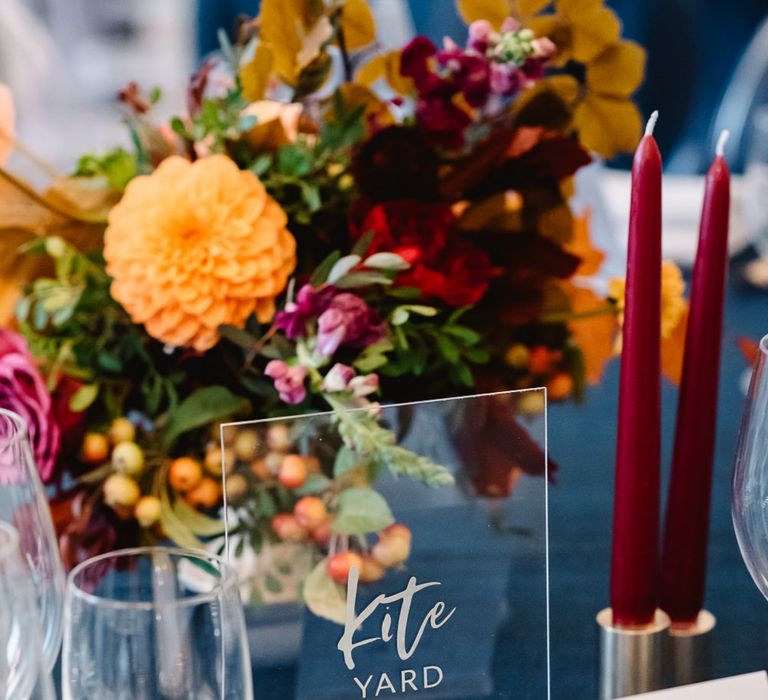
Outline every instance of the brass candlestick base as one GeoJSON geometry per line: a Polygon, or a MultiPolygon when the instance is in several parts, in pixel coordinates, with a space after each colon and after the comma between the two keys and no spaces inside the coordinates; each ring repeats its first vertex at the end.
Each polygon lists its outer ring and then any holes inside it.
{"type": "Polygon", "coordinates": [[[646,627],[637,629],[614,627],[613,622],[613,614],[609,607],[599,613],[596,618],[600,629],[599,674],[599,700],[611,700],[663,688],[665,683],[665,660],[670,622],[668,617],[662,610],[657,610],[653,622],[646,627]]]}
{"type": "Polygon", "coordinates": [[[672,687],[691,684],[711,679],[712,669],[712,645],[713,631],[716,625],[716,618],[708,611],[702,609],[695,624],[684,628],[671,626],[669,631],[667,677],[667,686],[672,687]]]}

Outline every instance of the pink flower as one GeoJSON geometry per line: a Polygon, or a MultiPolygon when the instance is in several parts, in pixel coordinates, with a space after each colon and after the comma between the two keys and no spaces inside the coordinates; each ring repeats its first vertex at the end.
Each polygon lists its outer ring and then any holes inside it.
{"type": "Polygon", "coordinates": [[[357,376],[351,379],[348,386],[352,391],[355,396],[360,398],[365,397],[379,390],[379,378],[377,374],[371,373],[372,374],[357,376]]]}
{"type": "Polygon", "coordinates": [[[317,350],[322,356],[331,357],[341,345],[347,345],[358,347],[365,347],[382,337],[383,329],[376,314],[371,310],[363,299],[351,293],[341,293],[334,297],[329,306],[318,318],[317,350]]]}
{"type": "Polygon", "coordinates": [[[365,375],[356,376],[353,368],[347,365],[340,363],[336,363],[326,375],[321,386],[324,391],[331,393],[336,393],[344,391],[350,391],[356,398],[363,398],[379,390],[379,379],[378,375],[374,373],[365,375]]]}
{"type": "Polygon", "coordinates": [[[281,360],[273,360],[268,363],[265,369],[265,375],[273,379],[275,388],[278,392],[281,400],[289,404],[298,404],[304,401],[307,393],[305,383],[306,378],[308,373],[306,368],[300,365],[289,365],[285,362],[281,360]]]}
{"type": "Polygon", "coordinates": [[[468,32],[468,40],[467,44],[468,48],[484,55],[488,49],[490,45],[493,32],[493,28],[491,24],[488,20],[476,20],[470,24],[468,32]]]}
{"type": "Polygon", "coordinates": [[[331,393],[336,393],[346,390],[350,382],[355,376],[355,372],[353,368],[347,365],[340,363],[336,363],[326,375],[321,385],[322,390],[331,393]]]}
{"type": "Polygon", "coordinates": [[[0,407],[13,411],[25,422],[34,457],[42,479],[47,482],[54,476],[56,462],[60,448],[60,431],[53,415],[51,397],[29,351],[27,344],[21,336],[6,329],[0,328],[0,407]]]}

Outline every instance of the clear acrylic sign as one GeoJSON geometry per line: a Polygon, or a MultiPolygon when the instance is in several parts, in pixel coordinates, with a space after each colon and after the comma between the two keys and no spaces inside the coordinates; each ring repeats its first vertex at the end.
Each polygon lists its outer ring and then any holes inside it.
{"type": "Polygon", "coordinates": [[[229,527],[225,548],[240,577],[258,700],[338,700],[342,698],[487,698],[544,699],[548,697],[548,635],[546,397],[543,388],[361,410],[338,405],[333,413],[226,424],[221,431],[229,527]],[[253,449],[244,458],[243,444],[253,449]]]}

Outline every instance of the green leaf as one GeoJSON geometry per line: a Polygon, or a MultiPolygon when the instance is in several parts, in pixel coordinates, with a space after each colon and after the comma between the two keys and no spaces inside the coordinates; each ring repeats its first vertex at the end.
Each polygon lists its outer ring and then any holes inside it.
{"type": "Polygon", "coordinates": [[[438,335],[436,339],[437,341],[437,346],[439,351],[446,361],[452,364],[459,362],[460,358],[460,354],[458,349],[454,342],[453,342],[448,338],[442,335],[438,335]]]}
{"type": "Polygon", "coordinates": [[[279,149],[277,163],[279,171],[283,174],[301,178],[309,174],[312,167],[312,158],[310,153],[303,147],[297,144],[289,144],[279,149]]]}
{"type": "Polygon", "coordinates": [[[357,240],[352,249],[351,253],[360,256],[361,258],[367,254],[375,234],[374,230],[368,230],[357,240]]]}
{"type": "Polygon", "coordinates": [[[392,288],[387,291],[388,295],[396,298],[410,300],[419,299],[421,296],[421,290],[414,287],[399,287],[395,288],[392,288]]]}
{"type": "Polygon", "coordinates": [[[391,314],[390,320],[393,325],[398,326],[405,324],[409,319],[410,315],[406,307],[397,307],[391,314]]]}
{"type": "Polygon", "coordinates": [[[166,450],[172,446],[179,436],[189,431],[229,417],[237,413],[244,412],[250,408],[250,404],[245,398],[235,395],[226,387],[214,385],[196,390],[184,400],[171,415],[165,433],[163,443],[166,450]]]}
{"type": "Polygon", "coordinates": [[[264,175],[273,165],[273,156],[269,153],[262,153],[254,160],[250,167],[251,171],[258,176],[264,175]]]}
{"type": "Polygon", "coordinates": [[[84,411],[94,402],[98,395],[99,391],[99,384],[92,384],[90,385],[83,385],[70,397],[69,408],[74,412],[80,412],[84,411]]]}
{"type": "Polygon", "coordinates": [[[339,497],[338,513],[332,524],[332,531],[343,534],[354,534],[361,535],[372,532],[378,532],[394,522],[394,518],[386,501],[379,493],[369,488],[352,488],[343,491],[339,497]]]}
{"type": "Polygon", "coordinates": [[[245,350],[251,349],[258,341],[258,339],[246,331],[230,324],[223,324],[218,327],[219,333],[222,337],[245,350]]]}
{"type": "Polygon", "coordinates": [[[467,345],[474,345],[482,339],[481,335],[472,329],[465,326],[453,325],[447,325],[441,330],[446,334],[450,335],[462,341],[467,345]]]}
{"type": "Polygon", "coordinates": [[[305,580],[303,590],[303,598],[309,610],[319,617],[341,624],[345,624],[346,614],[346,595],[343,587],[333,581],[328,574],[326,568],[328,559],[324,557],[315,567],[305,580]]]}
{"type": "Polygon", "coordinates": [[[120,373],[123,369],[123,365],[119,357],[114,354],[105,351],[101,351],[97,357],[97,361],[100,367],[108,372],[115,373],[120,373]]]}
{"type": "Polygon", "coordinates": [[[356,453],[345,446],[342,446],[337,453],[334,464],[334,477],[338,477],[357,467],[360,463],[360,458],[356,453]]]}
{"type": "Polygon", "coordinates": [[[333,251],[320,263],[311,276],[310,284],[316,288],[327,282],[329,273],[336,263],[341,257],[341,253],[338,251],[333,251]]]}
{"type": "Polygon", "coordinates": [[[310,473],[302,486],[294,490],[295,494],[300,496],[320,494],[327,490],[331,484],[331,480],[323,474],[315,473],[310,473]]]}
{"type": "Polygon", "coordinates": [[[211,518],[200,513],[193,508],[182,498],[177,498],[173,506],[174,513],[180,522],[184,524],[192,532],[196,535],[204,537],[215,537],[224,533],[225,529],[224,521],[217,518],[211,518]]]}
{"type": "Polygon", "coordinates": [[[277,507],[274,499],[268,490],[262,488],[257,491],[257,508],[259,516],[266,518],[272,518],[277,512],[277,507]]]}
{"type": "Polygon", "coordinates": [[[322,205],[319,189],[315,186],[302,181],[301,186],[302,199],[311,212],[314,212],[320,209],[322,205]]]}

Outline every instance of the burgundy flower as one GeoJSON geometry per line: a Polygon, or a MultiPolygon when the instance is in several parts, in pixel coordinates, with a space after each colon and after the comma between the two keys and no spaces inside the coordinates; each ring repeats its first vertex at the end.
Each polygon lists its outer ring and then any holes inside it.
{"type": "Polygon", "coordinates": [[[398,275],[396,282],[399,286],[420,288],[424,300],[439,300],[451,306],[475,305],[485,294],[490,280],[497,274],[486,251],[477,248],[460,238],[454,229],[455,217],[450,205],[445,203],[426,203],[410,200],[398,200],[375,205],[351,227],[353,237],[358,238],[368,231],[375,232],[370,247],[370,253],[385,251],[397,253],[412,266],[398,275]]]}
{"type": "Polygon", "coordinates": [[[307,336],[307,324],[318,316],[327,308],[336,292],[335,287],[327,286],[315,290],[310,284],[305,284],[300,289],[294,302],[290,302],[286,305],[285,309],[277,314],[275,322],[276,327],[283,330],[290,340],[307,336]]]}
{"type": "Polygon", "coordinates": [[[6,329],[0,328],[0,406],[18,414],[25,422],[34,457],[42,479],[47,482],[52,479],[56,462],[60,447],[60,431],[53,414],[51,397],[29,351],[27,344],[21,336],[6,329]]]}
{"type": "Polygon", "coordinates": [[[449,73],[457,92],[463,96],[472,107],[480,107],[488,100],[490,90],[491,68],[488,60],[480,55],[466,52],[459,48],[452,48],[438,52],[437,59],[440,66],[449,73]]]}
{"type": "Polygon", "coordinates": [[[334,298],[328,308],[318,317],[317,351],[323,356],[331,357],[341,345],[346,345],[356,347],[365,347],[380,339],[384,332],[379,318],[370,308],[363,299],[351,293],[341,293],[334,298]]]}

